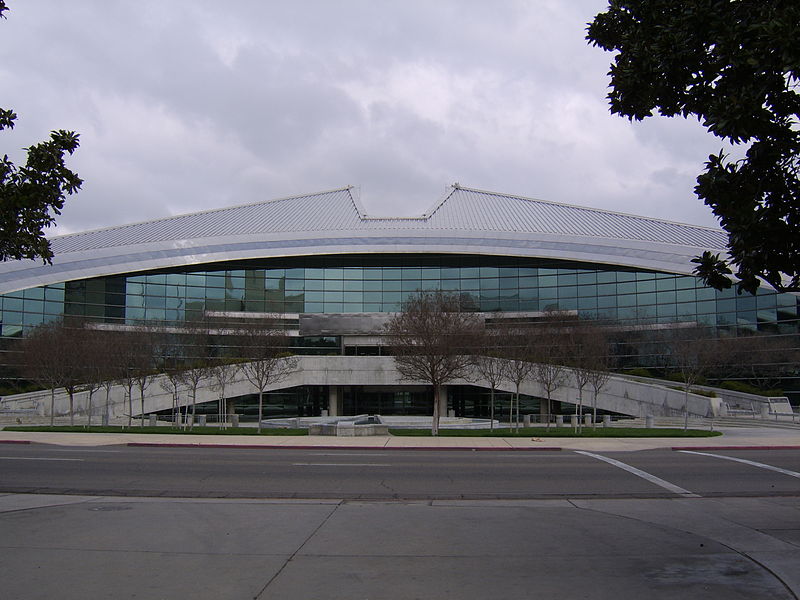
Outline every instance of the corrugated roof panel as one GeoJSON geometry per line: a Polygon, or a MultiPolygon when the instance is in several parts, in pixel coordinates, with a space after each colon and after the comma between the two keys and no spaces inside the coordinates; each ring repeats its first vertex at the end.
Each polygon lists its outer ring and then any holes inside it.
{"type": "Polygon", "coordinates": [[[725,245],[725,236],[722,231],[588,208],[578,207],[463,188],[458,188],[434,213],[429,219],[431,226],[458,229],[525,231],[541,233],[615,238],[690,245],[723,249],[725,245]]]}
{"type": "Polygon", "coordinates": [[[59,253],[135,244],[210,237],[265,233],[281,231],[306,231],[323,230],[357,226],[362,222],[348,189],[270,201],[255,204],[177,216],[157,220],[52,238],[54,252],[59,253]]]}
{"type": "Polygon", "coordinates": [[[166,218],[158,220],[52,238],[54,253],[61,254],[77,251],[149,243],[244,235],[323,231],[410,229],[524,232],[658,242],[721,249],[725,249],[726,237],[723,231],[623,214],[465,188],[455,187],[426,217],[400,218],[366,218],[360,212],[351,187],[342,189],[166,218]]]}

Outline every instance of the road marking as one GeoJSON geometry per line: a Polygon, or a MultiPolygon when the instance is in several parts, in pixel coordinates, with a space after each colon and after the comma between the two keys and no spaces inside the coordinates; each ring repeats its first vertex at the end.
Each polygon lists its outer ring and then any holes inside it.
{"type": "Polygon", "coordinates": [[[800,473],[766,464],[739,458],[715,454],[695,451],[682,450],[680,452],[684,453],[707,456],[728,460],[745,464],[773,471],[797,478],[800,478],[800,473]]]}
{"type": "Polygon", "coordinates": [[[309,456],[385,456],[385,453],[346,453],[333,452],[329,453],[309,453],[309,456]]]}
{"type": "Polygon", "coordinates": [[[293,463],[293,466],[321,466],[344,467],[387,467],[392,466],[391,464],[371,463],[293,463]]]}
{"type": "Polygon", "coordinates": [[[14,457],[0,456],[0,459],[7,460],[27,460],[50,461],[76,461],[83,462],[85,459],[71,458],[55,458],[33,457],[14,457]]]}
{"type": "Polygon", "coordinates": [[[118,450],[109,450],[87,449],[56,449],[50,451],[58,452],[81,453],[118,453],[122,451],[118,450]]]}
{"type": "Polygon", "coordinates": [[[656,476],[611,458],[585,451],[575,451],[576,453],[595,458],[622,469],[642,478],[652,483],[668,490],[676,494],[686,497],[699,498],[700,496],[676,485],[666,481],[656,476]]]}

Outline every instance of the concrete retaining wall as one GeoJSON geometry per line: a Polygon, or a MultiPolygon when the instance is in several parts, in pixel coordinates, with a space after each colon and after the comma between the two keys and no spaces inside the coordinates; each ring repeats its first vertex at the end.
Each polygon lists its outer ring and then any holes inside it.
{"type": "MultiPolygon", "coordinates": [[[[663,385],[622,376],[612,376],[596,399],[597,408],[637,417],[650,415],[669,416],[682,411],[686,401],[690,413],[699,416],[719,416],[724,409],[721,398],[710,398],[694,394],[685,395],[683,391],[663,385]]],[[[297,368],[285,380],[270,387],[269,391],[303,385],[360,385],[383,386],[424,385],[421,381],[402,380],[392,357],[296,356],[297,368]]],[[[141,404],[137,388],[133,389],[133,401],[129,404],[124,387],[118,384],[111,389],[106,406],[105,389],[95,392],[93,399],[93,419],[99,419],[107,410],[111,418],[125,417],[132,411],[134,416],[141,413],[141,404]]],[[[0,412],[24,409],[42,416],[50,414],[50,393],[46,391],[5,397],[0,402],[0,412]]],[[[173,397],[163,388],[166,378],[160,376],[154,378],[145,391],[144,413],[170,409],[173,405],[173,397]]],[[[552,400],[577,404],[579,393],[573,378],[569,377],[566,384],[553,393],[552,400]]],[[[254,393],[253,387],[241,375],[225,390],[228,398],[254,393]]],[[[209,381],[198,389],[196,402],[200,403],[219,399],[209,381]]],[[[75,396],[76,417],[85,419],[88,411],[88,394],[82,392],[75,396]]],[[[65,392],[58,390],[55,402],[55,415],[68,415],[69,402],[65,392]]],[[[545,398],[545,392],[539,384],[531,380],[521,387],[521,394],[545,398]]],[[[182,389],[177,402],[182,406],[192,403],[187,390],[182,389]]],[[[584,405],[588,407],[593,403],[591,389],[586,387],[583,391],[584,405]]],[[[469,381],[461,380],[450,383],[489,387],[485,381],[469,381]]],[[[500,389],[507,392],[514,392],[512,385],[504,385],[500,389]]]]}

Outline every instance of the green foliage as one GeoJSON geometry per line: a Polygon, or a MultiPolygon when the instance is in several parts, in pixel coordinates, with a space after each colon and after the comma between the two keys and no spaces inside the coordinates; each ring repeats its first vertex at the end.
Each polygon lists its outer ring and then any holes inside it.
{"type": "MultiPolygon", "coordinates": [[[[582,433],[578,434],[571,428],[534,428],[481,430],[465,429],[439,429],[439,435],[445,437],[610,437],[614,438],[689,437],[715,437],[722,433],[702,430],[689,430],[666,428],[634,428],[612,427],[583,428],[582,433]]],[[[308,434],[307,429],[264,429],[260,432],[254,427],[242,427],[221,429],[217,427],[196,427],[191,430],[166,426],[150,427],[92,426],[5,426],[4,431],[44,432],[167,434],[195,435],[250,436],[304,436],[308,434]]],[[[425,437],[431,436],[431,429],[390,429],[390,435],[425,437]]]]}
{"type": "MultiPolygon", "coordinates": [[[[713,211],[728,234],[728,251],[739,291],[755,292],[761,278],[781,291],[800,291],[800,127],[800,95],[797,90],[800,78],[800,4],[795,0],[738,0],[734,2],[714,0],[610,0],[607,12],[598,14],[588,27],[587,40],[606,50],[618,52],[610,69],[611,90],[608,96],[612,113],[638,120],[654,115],[696,117],[711,134],[733,143],[748,145],[745,158],[733,162],[723,152],[709,157],[705,171],[698,176],[695,192],[713,211]]],[[[695,273],[711,286],[721,290],[732,286],[730,267],[717,255],[707,252],[696,259],[695,273]]]]}
{"type": "Polygon", "coordinates": [[[41,385],[34,382],[21,381],[17,381],[10,384],[4,384],[0,385],[0,397],[18,394],[38,391],[46,389],[41,385]]]}
{"type": "Polygon", "coordinates": [[[657,377],[651,372],[645,368],[638,367],[636,368],[628,369],[623,371],[623,374],[628,375],[641,377],[652,378],[657,377]]]}
{"type": "MultiPolygon", "coordinates": [[[[579,437],[620,438],[633,438],[712,437],[721,435],[721,432],[703,430],[666,428],[649,428],[598,427],[594,428],[584,427],[580,433],[569,427],[557,428],[553,427],[549,428],[538,427],[534,428],[521,428],[517,430],[507,428],[490,430],[458,429],[440,429],[438,436],[443,437],[550,437],[554,438],[579,437]]],[[[389,429],[390,435],[403,436],[413,436],[426,437],[432,435],[429,429],[389,429]]]]}
{"type": "Polygon", "coordinates": [[[782,389],[775,389],[763,390],[757,387],[742,381],[724,381],[718,386],[724,389],[740,392],[771,397],[780,397],[785,395],[782,389]]]}
{"type": "Polygon", "coordinates": [[[164,426],[149,427],[93,426],[89,427],[83,426],[5,426],[5,431],[52,432],[85,433],[112,433],[161,434],[243,436],[304,436],[308,435],[307,429],[280,428],[272,429],[263,429],[259,431],[254,427],[221,428],[217,427],[195,427],[190,430],[178,427],[164,426]]]}
{"type": "MultiPolygon", "coordinates": [[[[681,383],[684,383],[684,377],[682,373],[678,372],[668,372],[664,377],[664,379],[681,383]]],[[[699,375],[692,383],[700,385],[705,385],[707,382],[705,378],[699,375]]]]}
{"type": "MultiPolygon", "coordinates": [[[[53,255],[49,242],[44,235],[44,229],[55,223],[55,215],[60,215],[66,196],[78,192],[83,182],[77,175],[65,166],[65,154],[72,155],[79,145],[79,135],[70,131],[59,130],[51,132],[50,140],[27,147],[27,160],[24,166],[16,166],[5,154],[0,161],[0,261],[39,258],[50,264],[53,255]]],[[[0,131],[13,128],[17,116],[12,110],[0,108],[0,131]]],[[[0,17],[5,17],[6,3],[0,0],[0,17]]]]}
{"type": "MultiPolygon", "coordinates": [[[[716,398],[717,396],[716,392],[709,390],[690,389],[689,392],[693,394],[711,398],[716,398]]],[[[681,390],[679,391],[684,391],[684,388],[678,387],[674,387],[670,386],[670,389],[681,390]]]]}

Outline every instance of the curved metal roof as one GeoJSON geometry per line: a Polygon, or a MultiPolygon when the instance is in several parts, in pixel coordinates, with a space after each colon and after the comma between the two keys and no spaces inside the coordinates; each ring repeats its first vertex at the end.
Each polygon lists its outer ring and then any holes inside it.
{"type": "Polygon", "coordinates": [[[691,273],[691,258],[706,249],[724,253],[727,235],[720,230],[461,187],[455,183],[431,211],[417,217],[373,217],[365,213],[352,187],[84,232],[52,238],[53,265],[43,265],[35,261],[13,261],[0,264],[0,293],[68,280],[239,259],[345,253],[404,252],[462,253],[552,258],[626,266],[678,273],[691,273]]]}

